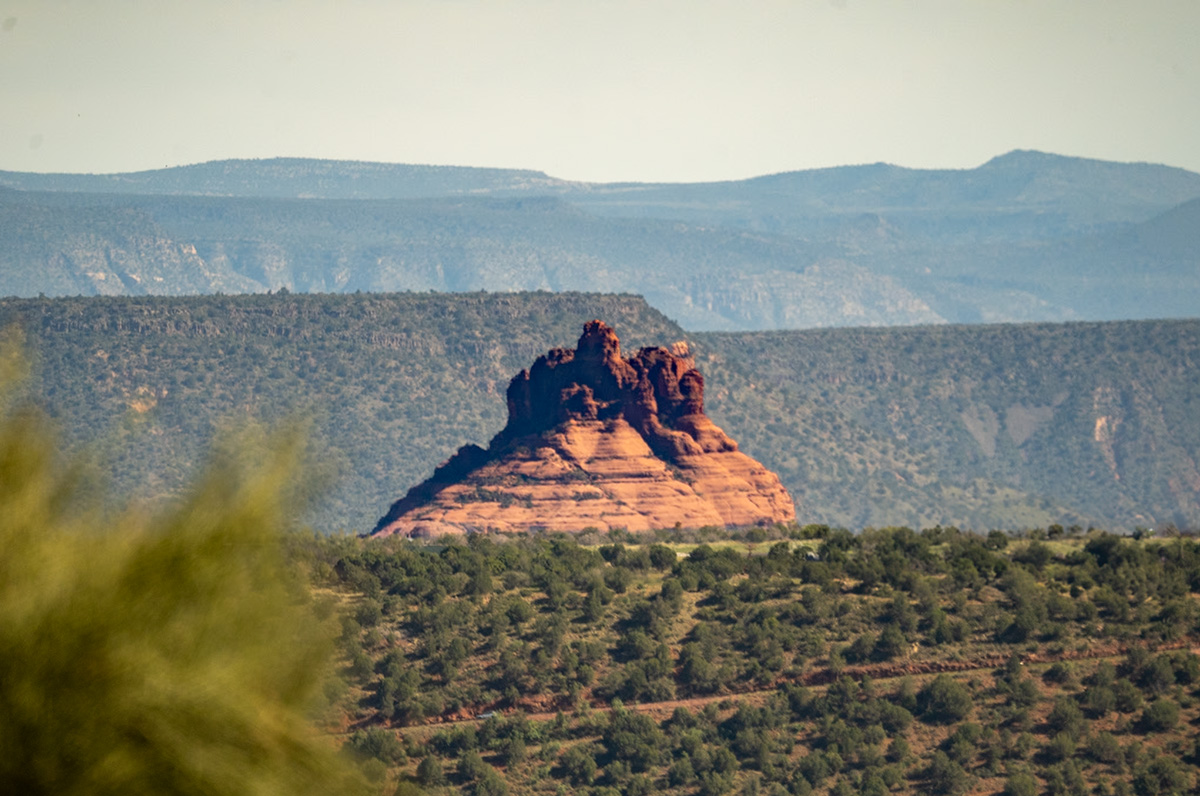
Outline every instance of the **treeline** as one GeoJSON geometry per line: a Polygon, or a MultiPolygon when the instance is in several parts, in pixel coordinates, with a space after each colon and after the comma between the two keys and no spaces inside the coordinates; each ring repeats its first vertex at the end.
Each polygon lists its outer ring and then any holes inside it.
{"type": "Polygon", "coordinates": [[[296,550],[321,583],[353,597],[343,617],[344,672],[356,745],[400,744],[379,761],[376,776],[409,777],[433,787],[448,783],[479,793],[590,788],[595,792],[762,793],[1010,792],[1015,793],[1179,793],[1191,783],[1200,660],[1185,647],[1199,633],[1200,545],[1188,538],[1141,540],[1053,527],[1016,540],[999,533],[982,536],[945,528],[876,530],[857,535],[824,526],[807,526],[724,540],[598,538],[534,537],[498,544],[485,536],[429,548],[396,541],[314,538],[296,550]],[[631,705],[693,699],[657,720],[631,705]],[[460,720],[461,724],[430,734],[427,721],[460,720]],[[553,720],[531,720],[526,714],[558,712],[553,720]]]}

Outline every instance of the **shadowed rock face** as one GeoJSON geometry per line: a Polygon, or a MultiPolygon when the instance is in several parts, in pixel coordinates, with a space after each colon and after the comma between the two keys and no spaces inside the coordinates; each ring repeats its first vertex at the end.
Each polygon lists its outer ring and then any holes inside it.
{"type": "Polygon", "coordinates": [[[507,391],[508,423],[485,450],[475,445],[464,446],[428,480],[410,490],[378,523],[372,535],[438,536],[447,533],[626,528],[632,532],[666,527],[729,526],[785,522],[796,518],[793,503],[776,476],[737,449],[737,445],[704,414],[704,382],[682,343],[670,350],[651,346],[623,359],[615,332],[599,320],[587,323],[575,349],[554,348],[512,379],[507,391]]]}

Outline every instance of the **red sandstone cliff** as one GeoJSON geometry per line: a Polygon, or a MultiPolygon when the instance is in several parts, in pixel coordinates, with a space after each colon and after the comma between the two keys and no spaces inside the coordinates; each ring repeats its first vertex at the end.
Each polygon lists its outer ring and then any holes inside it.
{"type": "Polygon", "coordinates": [[[575,349],[554,348],[512,379],[507,392],[509,422],[485,450],[475,445],[464,446],[427,481],[411,489],[378,523],[372,535],[438,536],[447,533],[626,528],[631,531],[710,525],[735,526],[789,521],[795,518],[794,505],[776,475],[737,449],[737,445],[703,413],[704,380],[685,353],[652,346],[623,359],[615,332],[599,320],[587,323],[575,349]]]}

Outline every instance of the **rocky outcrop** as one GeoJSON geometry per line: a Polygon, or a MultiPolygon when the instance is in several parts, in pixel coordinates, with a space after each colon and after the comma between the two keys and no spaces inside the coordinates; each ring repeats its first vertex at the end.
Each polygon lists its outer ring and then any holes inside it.
{"type": "Polygon", "coordinates": [[[475,445],[464,446],[429,479],[398,500],[378,523],[372,534],[434,537],[449,533],[626,528],[632,532],[668,527],[737,526],[790,521],[795,517],[794,505],[775,474],[738,450],[736,443],[704,414],[704,381],[682,343],[671,349],[647,347],[624,359],[616,333],[599,320],[587,323],[575,349],[554,348],[512,379],[507,391],[508,423],[485,450],[475,445]]]}

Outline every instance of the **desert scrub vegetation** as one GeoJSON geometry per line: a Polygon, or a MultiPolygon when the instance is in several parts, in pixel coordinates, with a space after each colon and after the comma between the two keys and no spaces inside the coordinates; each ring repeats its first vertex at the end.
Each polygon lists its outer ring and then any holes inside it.
{"type": "Polygon", "coordinates": [[[1193,786],[1200,660],[1192,651],[1199,629],[1200,545],[1186,537],[1133,539],[1096,531],[975,534],[944,527],[869,529],[861,533],[812,524],[737,532],[683,530],[635,537],[625,533],[446,539],[434,544],[341,537],[297,537],[294,551],[321,589],[340,596],[344,725],[388,731],[404,746],[406,763],[389,763],[380,786],[451,792],[732,793],[1173,793],[1193,786]]]}

